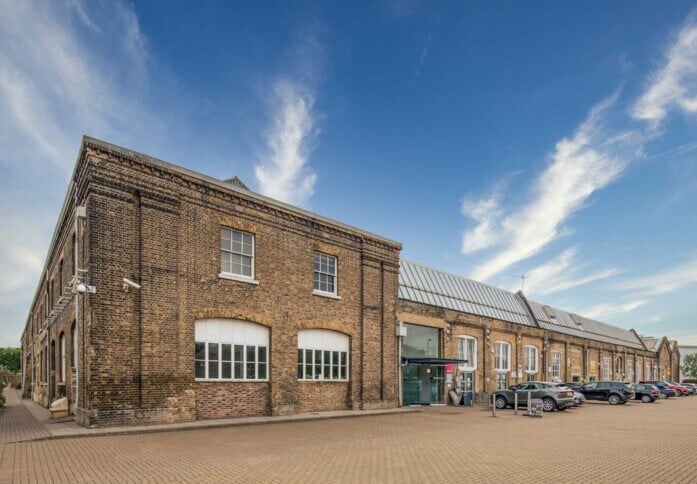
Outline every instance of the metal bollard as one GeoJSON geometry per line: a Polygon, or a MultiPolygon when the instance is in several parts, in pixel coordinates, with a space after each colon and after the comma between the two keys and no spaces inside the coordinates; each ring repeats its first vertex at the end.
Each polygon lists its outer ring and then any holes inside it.
{"type": "Polygon", "coordinates": [[[496,397],[495,393],[493,394],[492,395],[492,417],[496,417],[496,400],[495,402],[496,397]]]}
{"type": "Polygon", "coordinates": [[[528,391],[527,406],[527,410],[529,416],[531,413],[532,408],[531,405],[531,391],[528,391]]]}
{"type": "Polygon", "coordinates": [[[518,394],[516,391],[514,394],[514,415],[518,415],[518,394]]]}

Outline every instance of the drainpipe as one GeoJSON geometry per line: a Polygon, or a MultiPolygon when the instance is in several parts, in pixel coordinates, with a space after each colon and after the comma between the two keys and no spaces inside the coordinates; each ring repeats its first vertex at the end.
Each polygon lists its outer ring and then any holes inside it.
{"type": "MultiPolygon", "coordinates": [[[[74,256],[74,280],[77,281],[79,272],[78,267],[79,266],[78,261],[79,250],[78,249],[79,241],[78,228],[79,230],[77,207],[77,189],[75,189],[74,196],[75,218],[74,226],[75,240],[73,258],[74,256]]],[[[77,341],[73,341],[73,351],[76,352],[75,360],[76,364],[75,391],[75,412],[77,412],[79,404],[80,376],[79,364],[80,360],[79,344],[77,344],[77,341]]],[[[76,290],[75,294],[74,305],[76,332],[78,342],[80,339],[79,308],[78,302],[79,300],[79,294],[76,290]]]]}

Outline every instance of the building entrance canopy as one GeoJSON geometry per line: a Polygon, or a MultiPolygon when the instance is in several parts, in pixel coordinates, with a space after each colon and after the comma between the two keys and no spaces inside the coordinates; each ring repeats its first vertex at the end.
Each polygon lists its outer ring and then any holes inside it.
{"type": "Polygon", "coordinates": [[[467,364],[469,360],[459,359],[438,358],[418,357],[402,357],[402,364],[424,365],[433,366],[443,366],[447,364],[467,364]]]}

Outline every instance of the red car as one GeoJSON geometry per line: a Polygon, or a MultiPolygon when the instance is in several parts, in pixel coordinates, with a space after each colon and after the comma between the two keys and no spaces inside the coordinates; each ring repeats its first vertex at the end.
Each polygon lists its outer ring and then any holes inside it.
{"type": "Polygon", "coordinates": [[[677,396],[685,396],[688,392],[687,388],[681,385],[674,382],[660,381],[643,381],[639,383],[648,384],[661,384],[670,389],[674,390],[677,396]]]}
{"type": "Polygon", "coordinates": [[[683,385],[679,383],[670,381],[667,381],[668,384],[672,385],[675,390],[680,392],[679,396],[683,396],[688,394],[689,393],[689,389],[683,385]]]}

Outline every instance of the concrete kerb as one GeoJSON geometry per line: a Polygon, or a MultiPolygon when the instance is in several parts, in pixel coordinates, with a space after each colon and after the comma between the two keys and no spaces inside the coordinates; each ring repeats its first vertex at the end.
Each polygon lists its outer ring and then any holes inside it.
{"type": "Polygon", "coordinates": [[[397,408],[391,409],[352,411],[346,411],[341,413],[327,412],[319,412],[315,414],[307,414],[272,417],[255,417],[207,421],[199,421],[169,424],[155,424],[144,426],[101,428],[90,429],[80,428],[63,430],[59,429],[51,429],[50,424],[45,422],[44,426],[50,435],[26,439],[15,440],[7,443],[34,442],[38,441],[95,437],[172,432],[258,425],[301,422],[323,420],[381,416],[393,414],[403,414],[420,412],[420,408],[397,408]]]}

